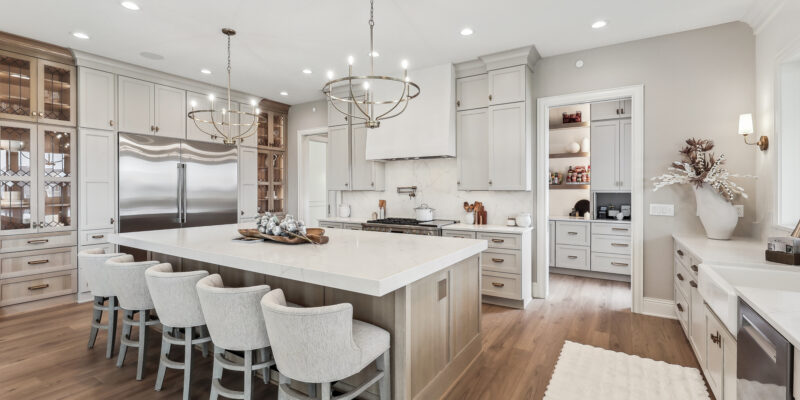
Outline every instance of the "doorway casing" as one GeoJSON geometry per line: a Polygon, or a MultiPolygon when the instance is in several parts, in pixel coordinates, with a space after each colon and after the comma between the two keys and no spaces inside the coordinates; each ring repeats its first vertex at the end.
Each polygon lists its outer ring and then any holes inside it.
{"type": "Polygon", "coordinates": [[[631,311],[637,313],[643,313],[643,247],[644,187],[643,164],[644,142],[644,85],[639,85],[539,98],[537,102],[537,134],[536,143],[537,149],[535,182],[536,192],[536,281],[533,286],[534,297],[546,298],[549,290],[549,245],[548,241],[549,229],[549,204],[547,171],[549,162],[549,108],[585,103],[589,103],[630,97],[632,101],[632,140],[631,145],[632,157],[631,218],[632,240],[631,311]]]}
{"type": "Polygon", "coordinates": [[[307,140],[309,136],[328,134],[328,127],[318,127],[320,128],[315,128],[297,131],[297,144],[296,148],[297,172],[297,217],[300,219],[306,219],[305,210],[306,193],[305,186],[306,162],[305,157],[308,155],[305,153],[307,140]]]}

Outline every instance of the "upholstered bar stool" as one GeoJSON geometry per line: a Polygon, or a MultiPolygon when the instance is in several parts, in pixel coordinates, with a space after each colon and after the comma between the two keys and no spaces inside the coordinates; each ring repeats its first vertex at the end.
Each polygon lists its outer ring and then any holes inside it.
{"type": "Polygon", "coordinates": [[[105,253],[105,249],[88,249],[80,252],[78,256],[81,269],[81,273],[85,274],[88,285],[93,297],[93,314],[88,345],[89,349],[93,349],[99,329],[107,330],[106,358],[111,358],[115,347],[118,305],[115,293],[111,286],[104,264],[108,259],[123,255],[122,253],[105,253]],[[107,325],[102,325],[101,323],[103,312],[107,312],[107,325]]]}
{"type": "Polygon", "coordinates": [[[128,347],[138,347],[137,380],[142,380],[147,343],[146,339],[147,327],[159,324],[158,319],[150,316],[150,312],[154,307],[147,285],[145,277],[145,270],[159,263],[158,261],[152,261],[134,262],[133,255],[124,255],[107,260],[105,264],[114,290],[117,296],[121,308],[124,312],[123,319],[122,336],[120,340],[120,349],[116,366],[122,368],[128,347]],[[138,341],[131,340],[133,326],[138,326],[138,341]],[[138,313],[138,320],[133,319],[138,313]]]}
{"type": "Polygon", "coordinates": [[[264,383],[268,383],[270,367],[276,363],[267,355],[270,344],[259,303],[261,298],[271,289],[266,285],[238,288],[225,288],[220,274],[213,274],[200,280],[196,286],[202,310],[214,347],[214,361],[210,399],[217,399],[219,395],[229,398],[250,400],[252,395],[252,378],[254,370],[263,370],[264,383]],[[244,390],[240,392],[223,387],[220,381],[224,369],[244,372],[244,390]],[[242,364],[224,358],[225,351],[240,351],[244,353],[242,364]],[[261,356],[257,364],[253,365],[253,357],[255,350],[261,356]]]}
{"type": "Polygon", "coordinates": [[[347,303],[313,308],[288,308],[281,288],[264,294],[261,304],[274,358],[279,372],[279,399],[309,399],[306,395],[290,387],[291,380],[320,384],[322,400],[332,400],[332,383],[355,375],[376,360],[377,371],[369,376],[364,382],[349,392],[336,396],[336,400],[353,399],[378,381],[380,399],[387,400],[391,398],[390,353],[390,334],[379,327],[353,319],[353,306],[347,303]]]}
{"type": "Polygon", "coordinates": [[[207,356],[207,343],[212,340],[204,331],[205,322],[198,298],[196,287],[197,282],[208,275],[207,271],[202,270],[186,272],[173,272],[172,265],[168,263],[163,263],[151,267],[145,271],[145,275],[149,291],[156,311],[162,326],[162,343],[158,374],[155,386],[155,391],[160,391],[163,384],[166,368],[183,369],[184,373],[183,388],[183,399],[189,399],[193,345],[199,344],[203,345],[203,357],[207,356]],[[184,345],[184,362],[178,362],[168,358],[171,345],[184,345]],[[183,330],[183,339],[176,336],[177,330],[183,330]],[[194,331],[198,331],[198,338],[194,337],[194,331]]]}

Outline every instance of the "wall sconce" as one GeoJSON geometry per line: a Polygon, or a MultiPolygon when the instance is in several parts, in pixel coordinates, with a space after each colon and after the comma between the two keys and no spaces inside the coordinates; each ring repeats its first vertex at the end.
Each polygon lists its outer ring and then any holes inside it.
{"type": "Polygon", "coordinates": [[[752,114],[748,113],[749,114],[741,114],[739,117],[739,126],[738,133],[743,136],[745,143],[749,145],[757,145],[763,151],[767,150],[769,146],[768,136],[760,136],[758,141],[754,143],[747,142],[747,136],[754,133],[753,122],[752,114]]]}

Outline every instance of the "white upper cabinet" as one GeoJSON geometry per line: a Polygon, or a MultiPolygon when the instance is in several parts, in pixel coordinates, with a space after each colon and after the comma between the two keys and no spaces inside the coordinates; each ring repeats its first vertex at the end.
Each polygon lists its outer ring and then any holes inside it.
{"type": "Polygon", "coordinates": [[[632,114],[632,100],[630,98],[626,99],[620,100],[620,115],[618,115],[622,118],[630,118],[632,114]]]}
{"type": "Polygon", "coordinates": [[[102,130],[79,128],[79,139],[78,164],[80,169],[79,180],[79,218],[80,230],[111,229],[115,227],[116,191],[117,144],[115,132],[102,130]]]}
{"type": "Polygon", "coordinates": [[[489,190],[489,154],[488,150],[489,142],[488,112],[486,108],[457,112],[457,132],[458,154],[457,160],[458,168],[458,180],[457,184],[459,190],[489,190]]]}
{"type": "MultiPolygon", "coordinates": [[[[193,92],[187,92],[186,97],[186,107],[187,113],[191,110],[208,110],[211,106],[208,95],[205,95],[193,92]]],[[[200,130],[197,125],[201,126],[205,125],[199,121],[196,123],[186,115],[186,139],[193,140],[212,142],[211,138],[200,130]]],[[[196,117],[202,119],[207,119],[207,117],[203,117],[201,114],[196,117]]]]}
{"type": "Polygon", "coordinates": [[[491,190],[530,190],[530,139],[529,130],[526,126],[527,102],[520,102],[496,106],[492,106],[488,108],[489,142],[489,152],[490,156],[488,185],[491,190]]]}
{"type": "Polygon", "coordinates": [[[257,207],[258,189],[258,181],[257,177],[258,165],[258,153],[257,148],[240,146],[239,151],[239,222],[251,221],[257,215],[259,211],[257,207]]]}
{"type": "Polygon", "coordinates": [[[79,126],[82,127],[106,130],[116,130],[116,119],[115,115],[116,111],[115,104],[116,100],[115,91],[115,81],[114,74],[83,67],[79,67],[78,80],[80,83],[78,87],[78,118],[79,126]]]}
{"type": "Polygon", "coordinates": [[[366,146],[368,130],[363,124],[357,124],[352,127],[352,184],[351,190],[384,190],[384,162],[370,161],[366,159],[366,146]]]}
{"type": "Polygon", "coordinates": [[[592,103],[590,111],[591,121],[598,121],[632,117],[631,116],[632,102],[629,98],[627,99],[615,100],[592,103]]]}
{"type": "Polygon", "coordinates": [[[123,76],[118,76],[118,82],[119,132],[143,134],[153,134],[155,125],[154,111],[155,93],[154,95],[155,85],[152,83],[123,76]]]}
{"type": "MultiPolygon", "coordinates": [[[[245,140],[240,145],[252,147],[257,147],[257,141],[258,127],[254,126],[249,132],[250,136],[244,139],[245,140]]],[[[251,113],[255,113],[254,107],[250,104],[238,103],[237,102],[238,110],[245,112],[251,113]]],[[[250,116],[240,115],[240,123],[245,124],[253,124],[254,117],[250,116]]],[[[246,132],[250,129],[250,125],[244,125],[246,126],[241,126],[239,130],[241,135],[246,132]]]]}
{"type": "Polygon", "coordinates": [[[517,102],[522,102],[526,100],[527,82],[526,83],[527,65],[521,65],[512,67],[493,70],[488,72],[488,99],[490,105],[496,105],[517,102]]]}
{"type": "Polygon", "coordinates": [[[622,120],[610,120],[591,123],[591,164],[592,172],[591,191],[631,191],[631,119],[622,120]]]}
{"type": "MultiPolygon", "coordinates": [[[[348,119],[345,115],[340,112],[328,101],[327,105],[328,109],[328,115],[327,113],[328,122],[328,126],[333,126],[348,125],[348,119]]],[[[349,105],[341,102],[337,102],[336,106],[342,111],[349,112],[349,105]]]]}
{"type": "Polygon", "coordinates": [[[489,103],[488,96],[489,91],[488,82],[488,74],[478,75],[456,79],[456,110],[458,111],[475,109],[488,107],[489,103]]]}
{"type": "Polygon", "coordinates": [[[328,190],[351,190],[350,181],[351,181],[350,170],[351,157],[350,154],[351,145],[350,140],[350,127],[347,125],[331,127],[328,132],[327,159],[327,167],[326,169],[328,190]]]}
{"type": "Polygon", "coordinates": [[[158,136],[171,137],[181,139],[186,138],[186,91],[165,86],[159,85],[155,85],[155,99],[154,120],[155,134],[158,136]]]}
{"type": "Polygon", "coordinates": [[[625,191],[630,191],[632,187],[631,180],[632,182],[632,126],[631,119],[620,120],[619,157],[619,189],[625,191]]]}

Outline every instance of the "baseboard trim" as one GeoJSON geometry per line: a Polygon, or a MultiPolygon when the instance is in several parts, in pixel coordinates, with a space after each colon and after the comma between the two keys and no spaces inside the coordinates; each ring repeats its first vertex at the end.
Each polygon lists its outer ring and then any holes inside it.
{"type": "Polygon", "coordinates": [[[556,267],[550,267],[550,273],[576,276],[592,278],[618,281],[625,282],[631,282],[631,276],[629,275],[607,273],[601,272],[580,270],[556,267]]]}
{"type": "Polygon", "coordinates": [[[675,312],[675,302],[672,300],[646,297],[642,299],[642,314],[671,319],[677,319],[675,312]]]}

